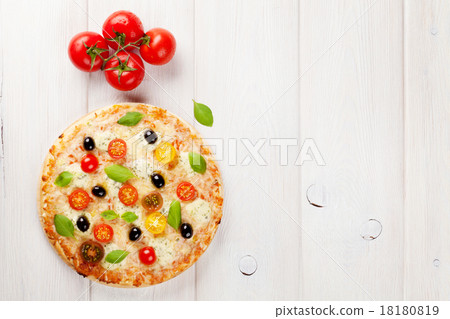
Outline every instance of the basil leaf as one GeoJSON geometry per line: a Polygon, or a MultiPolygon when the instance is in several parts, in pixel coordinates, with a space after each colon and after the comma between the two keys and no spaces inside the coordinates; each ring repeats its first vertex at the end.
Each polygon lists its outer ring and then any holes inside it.
{"type": "Polygon", "coordinates": [[[135,177],[133,173],[127,168],[123,166],[115,164],[109,166],[104,169],[107,176],[115,181],[119,182],[124,183],[129,179],[135,177]]]}
{"type": "Polygon", "coordinates": [[[212,127],[214,121],[212,112],[210,108],[204,104],[198,103],[194,100],[192,100],[194,103],[194,115],[197,121],[201,124],[207,126],[212,127]]]}
{"type": "Polygon", "coordinates": [[[61,236],[70,237],[74,237],[74,227],[72,222],[70,219],[63,215],[58,215],[58,214],[54,216],[54,223],[57,233],[61,235],[61,236]]]}
{"type": "Polygon", "coordinates": [[[121,250],[115,250],[113,251],[112,251],[106,256],[105,260],[110,263],[114,264],[119,263],[125,259],[129,253],[129,252],[121,250]]]}
{"type": "Polygon", "coordinates": [[[193,152],[189,152],[189,162],[192,169],[196,172],[203,174],[206,170],[206,162],[202,155],[193,152]]]}
{"type": "Polygon", "coordinates": [[[109,220],[113,220],[119,217],[119,215],[112,210],[107,210],[103,212],[102,211],[101,216],[104,218],[102,219],[109,220]]]}
{"type": "Polygon", "coordinates": [[[71,181],[73,177],[73,176],[70,172],[66,171],[60,173],[55,180],[54,184],[57,186],[64,187],[68,185],[71,181]]]}
{"type": "Polygon", "coordinates": [[[170,206],[169,213],[167,219],[167,223],[175,229],[176,229],[177,231],[180,226],[181,222],[181,206],[179,201],[177,200],[173,200],[170,206]]]}
{"type": "Polygon", "coordinates": [[[138,217],[135,213],[131,212],[125,212],[125,213],[121,215],[121,218],[127,222],[128,223],[130,223],[138,219],[138,217]]]}
{"type": "Polygon", "coordinates": [[[127,112],[126,115],[125,115],[119,119],[117,123],[126,126],[133,126],[139,123],[140,121],[144,116],[145,115],[139,112],[127,112]]]}

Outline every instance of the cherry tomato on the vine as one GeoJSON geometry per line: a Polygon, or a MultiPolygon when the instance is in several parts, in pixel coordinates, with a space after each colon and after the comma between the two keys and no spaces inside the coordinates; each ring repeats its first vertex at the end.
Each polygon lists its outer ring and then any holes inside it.
{"type": "Polygon", "coordinates": [[[133,53],[121,51],[117,53],[117,57],[115,57],[108,61],[105,66],[105,77],[109,84],[113,87],[119,90],[124,91],[128,91],[136,88],[141,83],[143,79],[145,74],[145,70],[143,62],[141,58],[137,55],[133,53]]]}
{"type": "Polygon", "coordinates": [[[69,57],[72,63],[79,69],[86,72],[92,72],[100,70],[103,63],[102,57],[104,59],[109,57],[108,46],[105,39],[98,33],[86,31],[76,34],[71,40],[69,44],[68,51],[69,57]]]}
{"type": "Polygon", "coordinates": [[[174,36],[167,30],[160,28],[154,28],[149,30],[146,34],[149,38],[145,39],[140,47],[140,54],[143,59],[147,62],[154,65],[162,65],[167,63],[171,60],[175,53],[176,49],[176,41],[174,36]]]}
{"type": "Polygon", "coordinates": [[[153,264],[156,260],[156,255],[153,247],[148,246],[143,248],[139,251],[139,257],[140,261],[144,264],[149,265],[153,264]]]}
{"type": "Polygon", "coordinates": [[[129,184],[124,184],[120,189],[118,193],[119,200],[125,205],[128,206],[135,204],[138,199],[138,193],[136,189],[136,188],[129,184]]]}
{"type": "Polygon", "coordinates": [[[111,241],[113,237],[114,233],[113,229],[110,225],[106,224],[100,224],[95,226],[93,231],[95,239],[99,241],[100,242],[105,243],[111,241]]]}
{"type": "MultiPolygon", "coordinates": [[[[144,31],[143,26],[141,20],[133,13],[125,10],[121,10],[113,13],[107,18],[103,25],[102,33],[104,37],[107,41],[108,45],[115,50],[117,50],[119,46],[122,47],[131,43],[136,42],[144,35],[144,31]]],[[[124,49],[130,51],[136,48],[134,47],[130,46],[124,49]]]]}
{"type": "Polygon", "coordinates": [[[81,168],[84,172],[89,173],[95,172],[97,169],[99,165],[99,163],[98,158],[91,154],[86,154],[81,160],[81,168]]]}
{"type": "Polygon", "coordinates": [[[70,194],[68,198],[70,206],[74,209],[77,210],[81,210],[87,207],[91,199],[86,191],[85,191],[81,189],[76,189],[70,194]]]}

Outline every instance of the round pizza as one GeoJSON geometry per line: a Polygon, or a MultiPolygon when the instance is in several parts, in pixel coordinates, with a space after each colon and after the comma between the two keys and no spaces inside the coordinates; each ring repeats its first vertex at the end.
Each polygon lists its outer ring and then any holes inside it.
{"type": "Polygon", "coordinates": [[[104,284],[126,287],[141,287],[163,282],[179,274],[193,264],[206,249],[214,236],[222,216],[223,193],[221,176],[211,150],[203,144],[202,138],[194,128],[176,116],[158,107],[142,104],[127,103],[102,108],[90,113],[67,128],[50,149],[43,166],[39,192],[39,211],[41,223],[50,242],[66,263],[72,267],[81,275],[104,284]]]}

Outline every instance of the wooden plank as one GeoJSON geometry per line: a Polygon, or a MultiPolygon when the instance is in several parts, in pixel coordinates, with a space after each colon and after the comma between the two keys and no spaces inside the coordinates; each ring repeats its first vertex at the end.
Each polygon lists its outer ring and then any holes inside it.
{"type": "Polygon", "coordinates": [[[270,145],[270,138],[292,138],[296,140],[298,136],[298,91],[295,86],[279,100],[276,111],[264,112],[298,76],[298,1],[195,1],[195,31],[196,99],[212,107],[215,119],[214,128],[198,127],[205,137],[222,139],[224,143],[224,159],[218,163],[224,178],[225,192],[224,215],[218,233],[211,246],[197,264],[197,299],[240,300],[298,299],[300,295],[299,273],[300,243],[300,228],[286,213],[299,220],[298,180],[299,169],[293,165],[292,157],[288,166],[280,166],[278,148],[270,145]],[[246,166],[244,158],[249,154],[243,143],[245,138],[254,145],[259,139],[263,144],[261,154],[266,162],[267,166],[260,166],[253,160],[246,166]],[[252,269],[254,259],[257,264],[257,271],[251,276],[242,275],[239,267],[252,269]],[[232,139],[237,145],[236,164],[232,164],[236,148],[227,145],[232,139]],[[251,255],[248,260],[240,260],[247,255],[251,255]]]}
{"type": "Polygon", "coordinates": [[[450,13],[450,3],[446,1],[405,1],[405,157],[406,161],[405,180],[406,189],[405,206],[405,298],[409,300],[448,300],[450,293],[450,253],[448,247],[450,240],[450,172],[449,168],[450,120],[450,98],[448,89],[450,84],[450,62],[448,58],[450,51],[448,20],[450,13]]]}
{"type": "Polygon", "coordinates": [[[403,72],[402,2],[382,0],[358,1],[302,1],[300,8],[300,74],[304,74],[300,80],[300,126],[302,139],[313,138],[327,165],[319,166],[314,162],[306,162],[301,171],[302,181],[301,195],[302,220],[305,231],[302,238],[303,269],[302,282],[304,299],[314,300],[401,299],[403,291],[403,96],[402,78],[403,72]],[[378,219],[383,227],[381,235],[375,240],[367,241],[360,237],[361,226],[370,219],[378,219]],[[306,197],[307,190],[313,184],[317,186],[314,191],[325,192],[328,198],[327,208],[319,208],[310,204],[306,197]]]}
{"type": "MultiPolygon", "coordinates": [[[[85,16],[77,13],[72,2],[55,1],[42,2],[34,1],[1,1],[1,41],[3,56],[3,79],[9,79],[2,82],[2,98],[1,103],[3,126],[3,143],[2,180],[4,184],[1,202],[0,227],[1,254],[0,273],[2,285],[0,300],[75,300],[87,289],[87,282],[64,263],[48,243],[39,223],[36,205],[36,193],[42,161],[53,141],[73,120],[83,114],[86,108],[86,75],[75,70],[67,56],[67,45],[72,35],[87,28],[85,16]]],[[[86,300],[88,296],[84,295],[79,299],[86,300]]]]}
{"type": "MultiPolygon", "coordinates": [[[[129,10],[138,15],[143,23],[146,31],[154,27],[162,27],[172,31],[177,41],[177,50],[173,59],[169,64],[162,66],[153,66],[145,64],[147,73],[142,84],[135,90],[128,92],[120,92],[111,87],[106,81],[102,72],[91,75],[88,86],[89,94],[88,102],[90,110],[120,102],[140,102],[147,103],[162,107],[178,115],[192,124],[192,99],[194,92],[194,68],[192,62],[194,58],[193,25],[193,1],[107,1],[103,1],[89,1],[89,30],[100,32],[104,21],[112,12],[119,10],[129,10]]],[[[138,289],[128,289],[112,288],[97,284],[91,286],[92,300],[190,300],[195,299],[195,265],[188,270],[174,279],[154,287],[138,289]]]]}

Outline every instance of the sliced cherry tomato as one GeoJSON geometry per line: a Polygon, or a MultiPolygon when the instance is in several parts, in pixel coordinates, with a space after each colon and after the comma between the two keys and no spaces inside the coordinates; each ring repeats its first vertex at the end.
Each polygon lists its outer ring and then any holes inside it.
{"type": "Polygon", "coordinates": [[[100,224],[95,226],[93,231],[95,239],[96,239],[100,242],[106,243],[112,240],[114,233],[113,229],[110,225],[106,224],[100,224]]]}
{"type": "Polygon", "coordinates": [[[86,191],[85,191],[81,189],[76,189],[70,194],[68,198],[70,206],[74,209],[76,210],[80,210],[85,209],[88,205],[91,199],[86,191]]]}
{"type": "Polygon", "coordinates": [[[136,188],[129,184],[124,184],[120,189],[118,193],[119,199],[124,205],[129,206],[133,205],[138,199],[138,193],[136,189],[136,188]]]}
{"type": "Polygon", "coordinates": [[[80,252],[82,257],[86,262],[91,263],[96,263],[100,262],[104,255],[104,248],[100,244],[90,240],[87,241],[81,244],[80,248],[80,252]]]}
{"type": "Polygon", "coordinates": [[[125,91],[129,91],[134,89],[140,85],[144,78],[145,72],[145,67],[141,58],[136,54],[129,52],[119,51],[116,56],[107,62],[105,66],[105,77],[108,83],[117,90],[125,91]]]}
{"type": "Polygon", "coordinates": [[[165,216],[158,212],[154,212],[148,216],[145,222],[145,226],[147,230],[154,234],[159,234],[163,232],[166,226],[167,220],[165,216]]]}
{"type": "Polygon", "coordinates": [[[86,72],[92,72],[100,70],[103,63],[102,57],[104,59],[109,57],[108,46],[105,39],[98,33],[86,31],[76,34],[71,40],[69,44],[68,51],[69,57],[72,63],[79,69],[86,72]]]}
{"type": "MultiPolygon", "coordinates": [[[[107,18],[103,25],[102,31],[103,35],[107,41],[108,45],[115,50],[117,50],[118,46],[122,47],[128,44],[138,41],[144,34],[143,25],[141,21],[134,13],[125,10],[121,10],[113,13],[107,18]]],[[[136,48],[131,46],[124,49],[130,51],[136,48]]]]}
{"type": "Polygon", "coordinates": [[[195,188],[191,183],[187,182],[182,182],[178,185],[177,190],[177,195],[181,201],[189,201],[193,199],[197,196],[197,192],[195,188]]]}
{"type": "Polygon", "coordinates": [[[176,47],[176,41],[174,36],[169,31],[162,28],[154,28],[145,33],[149,37],[144,41],[140,47],[140,54],[143,59],[147,62],[154,65],[162,65],[167,63],[171,60],[175,53],[176,47]]]}
{"type": "Polygon", "coordinates": [[[176,155],[176,151],[172,144],[168,142],[165,142],[158,146],[155,151],[155,156],[157,160],[163,164],[167,164],[174,160],[174,159],[176,155]]]}
{"type": "Polygon", "coordinates": [[[163,203],[163,199],[160,193],[156,191],[153,192],[145,196],[142,200],[142,204],[144,208],[150,212],[154,212],[162,208],[163,203]]]}
{"type": "Polygon", "coordinates": [[[81,160],[81,168],[84,172],[89,173],[95,172],[97,169],[99,165],[99,163],[98,158],[91,154],[86,154],[81,160]]]}
{"type": "Polygon", "coordinates": [[[156,260],[156,255],[153,247],[148,246],[143,248],[139,251],[139,258],[142,263],[148,265],[152,265],[156,260]]]}
{"type": "Polygon", "coordinates": [[[109,155],[114,159],[119,159],[123,158],[126,154],[127,150],[127,146],[126,142],[122,139],[114,139],[109,143],[108,150],[109,155]]]}

